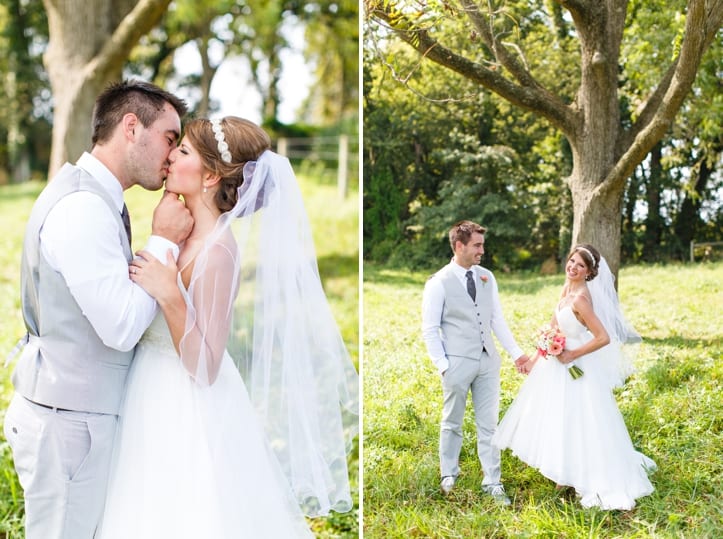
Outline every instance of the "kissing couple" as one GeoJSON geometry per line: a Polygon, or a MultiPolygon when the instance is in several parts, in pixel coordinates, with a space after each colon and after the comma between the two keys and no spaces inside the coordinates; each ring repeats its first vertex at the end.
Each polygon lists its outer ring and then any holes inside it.
{"type": "Polygon", "coordinates": [[[12,378],[16,390],[3,424],[25,499],[25,529],[28,539],[155,538],[314,537],[304,517],[352,509],[346,457],[355,430],[358,396],[357,377],[322,290],[307,217],[293,170],[287,159],[272,152],[269,135],[253,123],[237,117],[191,120],[181,129],[186,103],[148,82],[126,81],[109,86],[97,99],[93,115],[93,148],[57,173],[37,199],[27,225],[22,258],[22,312],[28,332],[12,378]],[[130,223],[122,192],[135,184],[149,190],[160,190],[165,179],[165,191],[153,214],[152,233],[144,249],[132,254],[130,223]]]}

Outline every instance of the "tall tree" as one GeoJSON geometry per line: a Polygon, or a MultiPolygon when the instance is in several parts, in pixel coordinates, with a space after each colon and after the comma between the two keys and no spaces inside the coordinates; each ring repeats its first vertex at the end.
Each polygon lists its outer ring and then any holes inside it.
{"type": "MultiPolygon", "coordinates": [[[[287,8],[285,0],[245,0],[240,16],[233,21],[232,30],[235,35],[235,49],[249,61],[252,83],[262,98],[262,125],[274,125],[277,119],[280,100],[279,87],[282,65],[280,53],[288,44],[281,31],[283,20],[287,13],[287,8]]],[[[292,2],[293,8],[297,4],[292,2]]]]}
{"type": "Polygon", "coordinates": [[[305,58],[315,65],[315,81],[305,107],[311,117],[324,119],[325,123],[338,124],[345,118],[358,116],[359,80],[359,48],[358,3],[354,0],[323,0],[303,3],[297,14],[306,25],[305,35],[306,41],[305,58]]]}
{"type": "Polygon", "coordinates": [[[54,118],[49,177],[68,159],[76,159],[89,147],[91,130],[90,120],[95,98],[110,81],[120,79],[122,68],[138,40],[158,23],[171,0],[43,0],[47,12],[49,29],[49,43],[44,60],[51,84],[54,100],[54,118]]]}
{"type": "Polygon", "coordinates": [[[176,0],[170,6],[161,24],[142,38],[139,46],[134,49],[128,68],[162,85],[176,75],[174,56],[176,51],[190,42],[195,43],[201,62],[201,72],[188,75],[180,82],[181,86],[191,89],[193,94],[198,96],[198,100],[193,106],[195,114],[202,117],[208,116],[212,108],[210,89],[214,78],[220,66],[227,57],[230,45],[234,42],[234,36],[229,27],[234,19],[240,16],[241,5],[235,0],[176,0]]]}
{"type": "Polygon", "coordinates": [[[723,21],[723,0],[689,0],[682,14],[685,20],[680,42],[668,59],[661,57],[667,68],[639,106],[630,122],[621,122],[620,69],[620,49],[624,33],[629,0],[565,0],[528,2],[514,1],[481,3],[468,0],[453,2],[419,2],[412,0],[365,0],[368,16],[391,30],[420,54],[424,61],[435,62],[498,94],[517,106],[531,111],[546,119],[564,134],[569,143],[573,159],[572,172],[567,179],[573,202],[572,243],[587,241],[599,246],[616,274],[619,267],[621,239],[621,211],[626,180],[669,128],[692,85],[703,54],[714,39],[723,21]],[[578,46],[579,80],[573,96],[551,83],[544,84],[539,68],[547,62],[547,55],[531,56],[523,49],[526,30],[540,21],[550,29],[548,49],[552,55],[562,40],[576,40],[578,46]]]}
{"type": "Polygon", "coordinates": [[[29,133],[39,119],[40,114],[33,114],[35,106],[41,101],[40,94],[47,86],[40,59],[33,55],[33,50],[47,43],[47,23],[43,9],[39,4],[26,2],[19,0],[8,0],[0,9],[0,70],[4,75],[0,84],[0,95],[5,106],[0,113],[0,124],[7,137],[7,167],[11,181],[16,182],[29,180],[31,168],[31,137],[29,133]]]}

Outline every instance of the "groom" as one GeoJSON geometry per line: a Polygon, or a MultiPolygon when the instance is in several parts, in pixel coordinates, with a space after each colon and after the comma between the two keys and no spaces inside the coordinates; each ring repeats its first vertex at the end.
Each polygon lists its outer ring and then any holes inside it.
{"type": "Polygon", "coordinates": [[[450,263],[435,274],[426,283],[423,296],[422,331],[429,355],[442,378],[443,404],[439,451],[443,494],[449,494],[454,487],[459,471],[459,458],[462,442],[462,428],[468,392],[472,394],[477,434],[477,449],[483,472],[482,490],[504,506],[511,504],[501,483],[500,452],[490,444],[498,422],[501,360],[492,337],[492,331],[510,356],[514,358],[518,372],[528,359],[516,343],[503,316],[495,278],[490,271],[478,265],[484,252],[484,227],[470,221],[461,221],[452,226],[449,232],[449,240],[454,255],[450,263]]]}
{"type": "MultiPolygon", "coordinates": [[[[168,155],[177,143],[186,106],[181,99],[147,82],[127,81],[109,86],[96,100],[93,116],[92,149],[73,164],[66,163],[40,194],[29,217],[23,248],[21,276],[22,311],[27,330],[26,343],[13,375],[15,394],[5,416],[4,433],[12,449],[16,470],[24,491],[26,538],[31,539],[92,539],[102,514],[118,412],[135,346],[155,315],[156,302],[129,279],[128,264],[132,258],[129,221],[122,191],[136,184],[148,190],[160,190],[168,170],[168,155]]],[[[146,247],[163,261],[168,247],[176,250],[194,226],[189,212],[175,194],[166,193],[154,212],[151,237],[146,247]]]]}

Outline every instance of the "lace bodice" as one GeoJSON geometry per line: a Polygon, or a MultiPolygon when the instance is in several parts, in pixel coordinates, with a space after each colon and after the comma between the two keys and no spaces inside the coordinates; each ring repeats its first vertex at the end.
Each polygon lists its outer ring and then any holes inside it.
{"type": "Polygon", "coordinates": [[[159,311],[139,342],[140,345],[152,346],[163,350],[172,350],[175,354],[175,350],[167,324],[162,312],[159,311]]]}
{"type": "MultiPolygon", "coordinates": [[[[167,323],[163,314],[159,308],[155,317],[146,331],[141,338],[139,345],[149,345],[164,351],[171,351],[174,355],[176,352],[167,323]]],[[[185,300],[188,301],[187,292],[181,280],[179,272],[178,277],[178,285],[185,300]]]]}

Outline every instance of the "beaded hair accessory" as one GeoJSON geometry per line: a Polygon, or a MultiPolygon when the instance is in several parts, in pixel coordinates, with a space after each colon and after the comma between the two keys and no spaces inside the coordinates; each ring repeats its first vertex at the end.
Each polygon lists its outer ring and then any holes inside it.
{"type": "Polygon", "coordinates": [[[210,120],[212,129],[214,136],[217,141],[217,148],[222,160],[225,162],[230,164],[232,161],[232,157],[227,143],[225,140],[225,136],[221,124],[221,120],[217,119],[210,120]]]}
{"type": "Polygon", "coordinates": [[[595,268],[599,265],[598,264],[592,252],[586,248],[581,246],[579,246],[574,249],[577,251],[583,251],[587,253],[590,257],[593,263],[593,267],[595,268]]]}

